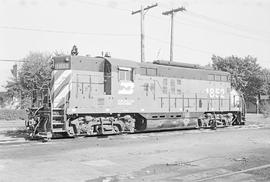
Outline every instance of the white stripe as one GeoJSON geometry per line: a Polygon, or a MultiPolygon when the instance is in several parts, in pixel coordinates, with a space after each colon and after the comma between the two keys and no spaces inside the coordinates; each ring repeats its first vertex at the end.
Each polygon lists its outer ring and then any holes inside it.
{"type": "Polygon", "coordinates": [[[66,96],[68,93],[69,89],[69,85],[66,85],[64,88],[58,95],[54,100],[53,106],[56,107],[63,97],[67,97],[66,96]]]}
{"type": "Polygon", "coordinates": [[[70,74],[71,76],[71,70],[65,70],[58,78],[54,83],[53,87],[53,91],[57,91],[56,90],[65,80],[70,74]]]}

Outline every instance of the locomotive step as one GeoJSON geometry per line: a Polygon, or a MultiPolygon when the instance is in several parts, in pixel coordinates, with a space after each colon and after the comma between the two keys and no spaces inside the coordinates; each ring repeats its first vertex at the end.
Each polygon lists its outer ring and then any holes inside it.
{"type": "Polygon", "coordinates": [[[65,110],[63,108],[53,108],[53,111],[58,111],[65,110]]]}
{"type": "Polygon", "coordinates": [[[52,115],[52,117],[59,118],[60,117],[64,117],[64,115],[52,115]]]}
{"type": "Polygon", "coordinates": [[[64,123],[59,123],[56,122],[52,123],[52,125],[64,125],[64,123]]]}
{"type": "Polygon", "coordinates": [[[52,132],[58,133],[62,133],[67,131],[65,130],[64,130],[61,128],[54,128],[53,127],[52,132]]]}

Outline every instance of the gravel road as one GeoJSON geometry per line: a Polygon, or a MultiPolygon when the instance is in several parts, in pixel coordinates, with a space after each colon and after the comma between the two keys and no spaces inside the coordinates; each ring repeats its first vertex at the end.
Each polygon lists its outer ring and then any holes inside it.
{"type": "MultiPolygon", "coordinates": [[[[28,141],[24,139],[24,133],[23,129],[17,126],[20,129],[4,130],[0,130],[0,181],[21,181],[69,181],[92,182],[141,181],[258,181],[270,181],[270,120],[254,115],[250,115],[246,126],[222,128],[215,130],[186,130],[178,131],[149,133],[126,135],[120,135],[105,137],[92,137],[69,139],[54,140],[44,143],[37,141],[28,141]]],[[[5,125],[0,122],[0,126],[5,125]]]]}

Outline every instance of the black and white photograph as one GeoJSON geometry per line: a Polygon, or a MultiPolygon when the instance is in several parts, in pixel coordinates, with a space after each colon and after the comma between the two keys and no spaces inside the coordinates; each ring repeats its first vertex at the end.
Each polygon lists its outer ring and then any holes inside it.
{"type": "Polygon", "coordinates": [[[0,182],[258,182],[270,182],[270,0],[64,0],[0,0],[0,182]]]}

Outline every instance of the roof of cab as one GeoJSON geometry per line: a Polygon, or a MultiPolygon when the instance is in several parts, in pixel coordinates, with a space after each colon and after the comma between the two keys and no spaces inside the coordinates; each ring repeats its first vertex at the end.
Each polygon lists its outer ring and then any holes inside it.
{"type": "Polygon", "coordinates": [[[140,66],[139,64],[141,63],[129,60],[123,59],[119,59],[108,57],[100,57],[110,62],[112,66],[121,67],[127,67],[136,68],[140,66]]]}
{"type": "MultiPolygon", "coordinates": [[[[91,64],[92,70],[93,69],[97,69],[92,64],[100,64],[99,65],[95,65],[99,67],[99,71],[103,71],[102,66],[104,62],[104,61],[108,61],[112,66],[112,70],[116,70],[120,67],[124,67],[137,68],[144,67],[157,69],[159,70],[159,74],[163,75],[164,74],[168,74],[168,71],[173,72],[179,70],[185,71],[192,70],[198,70],[195,72],[205,72],[215,74],[221,74],[226,75],[230,73],[218,70],[216,70],[206,69],[202,67],[190,68],[178,66],[170,65],[158,64],[154,64],[151,62],[145,62],[143,63],[129,60],[125,59],[121,59],[108,57],[100,57],[80,56],[72,56],[70,57],[76,60],[81,60],[80,64],[79,64],[77,69],[89,69],[89,66],[85,65],[87,64],[91,64]]],[[[184,63],[178,63],[181,64],[186,64],[184,63]]]]}

